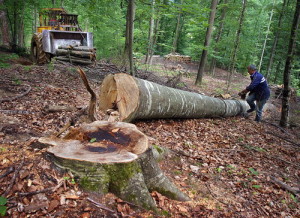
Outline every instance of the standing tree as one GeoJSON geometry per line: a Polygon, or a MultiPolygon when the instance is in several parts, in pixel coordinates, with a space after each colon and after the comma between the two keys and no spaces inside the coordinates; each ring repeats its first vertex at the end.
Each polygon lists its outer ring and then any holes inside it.
{"type": "Polygon", "coordinates": [[[231,84],[231,79],[235,66],[236,58],[238,50],[239,43],[240,39],[241,31],[243,24],[245,13],[247,2],[247,0],[243,0],[243,4],[241,13],[239,21],[239,26],[236,34],[236,38],[235,40],[233,53],[231,61],[231,67],[229,69],[227,84],[227,92],[231,84]]]}
{"type": "Polygon", "coordinates": [[[207,29],[206,34],[203,51],[202,52],[201,58],[198,71],[196,80],[195,84],[197,85],[201,85],[204,72],[204,69],[207,57],[207,50],[210,43],[211,36],[213,28],[214,21],[215,17],[217,4],[218,4],[218,0],[212,0],[211,7],[210,15],[209,20],[209,25],[207,29]]]}
{"type": "Polygon", "coordinates": [[[9,31],[9,27],[7,17],[6,11],[2,9],[3,7],[4,0],[0,0],[0,22],[1,40],[1,45],[5,47],[9,47],[10,39],[9,31]]]}
{"type": "Polygon", "coordinates": [[[152,54],[153,56],[154,44],[154,38],[155,20],[154,18],[155,14],[155,0],[152,0],[151,5],[151,15],[150,19],[148,39],[148,44],[147,53],[145,59],[145,64],[151,64],[152,54]]]}
{"type": "Polygon", "coordinates": [[[262,51],[259,64],[258,69],[258,71],[261,71],[261,67],[263,60],[263,58],[267,42],[270,29],[270,28],[272,21],[274,10],[275,0],[273,0],[273,4],[269,19],[269,22],[267,28],[265,39],[263,45],[262,51]]]}
{"type": "Polygon", "coordinates": [[[282,20],[285,8],[286,2],[286,0],[284,0],[282,5],[282,9],[281,9],[278,21],[278,23],[277,27],[275,31],[275,36],[272,47],[270,58],[268,63],[267,70],[265,77],[268,78],[269,74],[270,76],[272,65],[273,65],[273,61],[275,54],[278,41],[280,32],[281,32],[281,28],[282,20]]]}
{"type": "MultiPolygon", "coordinates": [[[[224,0],[224,8],[223,6],[222,11],[220,19],[218,31],[215,42],[216,46],[213,53],[216,54],[218,53],[218,47],[217,49],[218,44],[221,39],[222,33],[223,33],[224,23],[226,15],[227,9],[227,0],[224,0]]],[[[211,63],[210,70],[213,77],[215,75],[216,59],[217,58],[213,57],[211,63]]]]}
{"type": "MultiPolygon", "coordinates": [[[[180,32],[180,30],[182,23],[181,25],[182,15],[182,11],[183,10],[179,9],[177,17],[177,20],[175,32],[173,42],[172,49],[171,53],[175,53],[177,51],[178,45],[178,40],[180,32]]],[[[181,4],[181,0],[177,3],[180,4],[181,4]]]]}
{"type": "Polygon", "coordinates": [[[300,17],[300,0],[297,0],[293,23],[292,26],[290,38],[288,51],[284,72],[284,84],[283,91],[282,104],[282,108],[280,124],[283,127],[287,127],[289,122],[289,105],[290,85],[290,77],[293,59],[296,42],[297,31],[298,29],[300,17]]]}
{"type": "Polygon", "coordinates": [[[126,31],[125,50],[125,56],[124,60],[127,57],[129,64],[129,73],[134,76],[135,76],[134,66],[133,59],[133,41],[134,33],[133,35],[134,27],[135,8],[135,0],[129,0],[128,3],[126,21],[126,31]]]}

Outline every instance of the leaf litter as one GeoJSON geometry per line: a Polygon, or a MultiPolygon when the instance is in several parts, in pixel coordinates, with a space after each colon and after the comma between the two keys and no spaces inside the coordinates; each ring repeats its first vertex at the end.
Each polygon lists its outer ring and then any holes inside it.
{"type": "MultiPolygon", "coordinates": [[[[290,187],[300,187],[300,162],[299,147],[277,136],[287,138],[299,144],[299,135],[295,135],[295,130],[282,130],[274,125],[269,125],[276,117],[269,116],[264,123],[258,123],[242,117],[193,119],[168,119],[139,121],[135,122],[139,129],[147,135],[151,136],[150,141],[153,145],[164,147],[167,151],[165,157],[160,163],[162,169],[174,182],[180,189],[189,195],[192,201],[188,202],[180,202],[168,199],[156,191],[152,195],[161,211],[159,216],[182,217],[273,217],[300,216],[299,197],[286,190],[271,178],[276,178],[290,187]]],[[[6,208],[6,216],[13,217],[44,217],[48,216],[65,217],[102,217],[107,216],[148,217],[157,215],[117,198],[111,194],[102,196],[92,193],[88,193],[81,190],[72,174],[56,170],[47,159],[46,148],[34,146],[36,138],[57,133],[76,111],[64,111],[49,113],[44,110],[47,105],[67,105],[79,110],[84,106],[88,105],[89,97],[79,77],[75,72],[76,68],[71,66],[63,68],[59,65],[54,65],[52,70],[49,66],[33,66],[29,71],[24,69],[21,65],[15,65],[8,69],[0,69],[1,74],[3,79],[10,80],[17,79],[22,84],[30,85],[32,89],[27,95],[9,102],[2,102],[0,116],[1,120],[0,147],[0,194],[7,199],[6,208]]],[[[96,79],[108,73],[103,65],[101,71],[89,72],[93,89],[98,91],[100,82],[96,79]]],[[[197,90],[204,92],[208,90],[197,90]]]]}

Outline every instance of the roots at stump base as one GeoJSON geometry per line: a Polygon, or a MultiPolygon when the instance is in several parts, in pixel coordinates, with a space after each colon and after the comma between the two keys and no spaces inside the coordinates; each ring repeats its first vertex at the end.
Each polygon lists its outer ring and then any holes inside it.
{"type": "Polygon", "coordinates": [[[53,163],[61,169],[70,171],[75,177],[84,190],[104,194],[110,192],[124,200],[140,206],[146,209],[157,211],[156,205],[149,192],[156,191],[172,199],[182,201],[189,201],[189,197],[179,190],[164,174],[161,170],[158,164],[154,154],[157,150],[152,147],[148,148],[148,138],[142,133],[132,124],[119,122],[113,123],[102,121],[97,121],[90,124],[86,124],[79,128],[68,134],[65,139],[42,138],[38,141],[42,143],[54,146],[48,149],[49,156],[53,163]],[[108,134],[103,134],[105,130],[108,134]],[[97,138],[93,136],[102,136],[97,138]]]}

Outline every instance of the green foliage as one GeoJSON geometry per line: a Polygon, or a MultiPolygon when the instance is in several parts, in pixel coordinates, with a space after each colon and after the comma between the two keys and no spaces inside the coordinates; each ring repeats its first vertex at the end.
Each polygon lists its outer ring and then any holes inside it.
{"type": "MultiPolygon", "coordinates": [[[[198,61],[203,50],[208,49],[208,62],[215,57],[218,66],[228,70],[231,65],[232,53],[242,7],[242,1],[229,1],[225,5],[223,0],[219,2],[217,13],[214,24],[213,36],[209,47],[203,48],[210,10],[210,2],[194,0],[176,1],[157,0],[154,5],[154,20],[158,25],[155,30],[156,42],[154,46],[154,54],[164,55],[170,53],[173,47],[178,15],[180,15],[180,31],[177,49],[179,53],[191,56],[193,60],[198,61]],[[216,43],[216,37],[222,24],[224,23],[220,40],[216,43]],[[221,13],[226,9],[225,19],[221,20],[221,13]]],[[[29,1],[4,1],[3,8],[8,14],[8,19],[12,25],[10,29],[12,37],[14,30],[14,25],[18,25],[16,29],[20,30],[19,24],[24,23],[25,47],[29,48],[33,31],[36,32],[34,24],[39,22],[36,12],[42,8],[63,7],[70,13],[78,14],[79,23],[82,30],[92,32],[94,37],[94,45],[97,49],[97,58],[121,59],[124,49],[127,6],[127,1],[95,0],[82,0],[74,1],[70,0],[58,1],[53,6],[52,1],[27,0],[29,1]]],[[[290,1],[284,9],[281,28],[277,27],[283,2],[277,0],[273,6],[273,0],[248,0],[246,12],[237,53],[235,69],[239,72],[244,72],[247,65],[251,63],[259,65],[271,10],[274,9],[274,13],[263,59],[261,71],[264,73],[270,59],[270,53],[276,34],[280,33],[272,68],[271,79],[278,78],[276,82],[281,83],[288,43],[295,6],[295,1],[290,1]],[[281,62],[280,68],[275,70],[276,66],[281,62]]],[[[136,1],[136,9],[134,25],[134,51],[140,60],[146,54],[148,47],[149,23],[152,13],[151,1],[136,1]]],[[[291,85],[300,91],[300,84],[299,71],[294,70],[291,76],[291,85]]],[[[0,58],[0,68],[10,67],[1,56],[0,58]]],[[[295,57],[295,68],[299,69],[300,64],[295,57]]],[[[16,42],[15,49],[25,49],[16,42]]],[[[295,56],[300,56],[297,52],[295,56]]],[[[25,50],[19,52],[24,53],[25,50]]]]}
{"type": "Polygon", "coordinates": [[[0,216],[5,216],[7,208],[6,206],[5,206],[7,202],[7,198],[0,196],[0,216]]]}
{"type": "Polygon", "coordinates": [[[97,141],[97,139],[95,138],[91,138],[93,139],[90,139],[91,144],[92,143],[97,141]]]}
{"type": "Polygon", "coordinates": [[[259,174],[259,172],[252,168],[249,168],[250,173],[253,175],[258,176],[259,174]]]}
{"type": "Polygon", "coordinates": [[[17,54],[11,53],[13,54],[4,53],[2,54],[0,54],[0,68],[9,68],[10,66],[9,62],[8,64],[7,62],[8,60],[17,59],[19,56],[17,54]]]}

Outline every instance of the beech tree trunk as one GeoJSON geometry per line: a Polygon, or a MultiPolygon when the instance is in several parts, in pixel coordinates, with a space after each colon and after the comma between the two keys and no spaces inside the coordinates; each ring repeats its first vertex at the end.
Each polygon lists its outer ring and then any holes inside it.
{"type": "Polygon", "coordinates": [[[211,9],[209,21],[209,26],[207,29],[205,41],[204,46],[201,57],[199,67],[195,84],[197,85],[201,85],[204,72],[205,65],[208,51],[207,52],[208,47],[210,44],[211,35],[213,30],[214,21],[216,12],[216,8],[218,3],[218,0],[212,0],[211,5],[211,9]]]}
{"type": "Polygon", "coordinates": [[[240,38],[240,36],[243,24],[246,9],[247,1],[248,0],[243,0],[243,2],[241,14],[239,20],[239,26],[237,32],[235,41],[234,46],[233,54],[231,60],[231,68],[230,66],[227,80],[227,92],[231,84],[232,75],[235,67],[236,58],[238,50],[240,38]]]}
{"type": "Polygon", "coordinates": [[[129,73],[134,76],[135,75],[133,59],[133,40],[134,34],[133,36],[134,27],[135,9],[135,0],[129,0],[128,3],[126,21],[126,30],[125,49],[124,51],[125,55],[125,59],[124,57],[125,63],[127,62],[126,59],[128,60],[129,68],[129,73]]]}
{"type": "MultiPolygon", "coordinates": [[[[5,10],[0,10],[0,22],[1,36],[2,42],[1,44],[6,47],[9,47],[10,39],[10,35],[9,26],[7,18],[7,15],[5,10]]],[[[4,0],[0,0],[0,6],[2,9],[4,0]]]]}
{"type": "Polygon", "coordinates": [[[149,28],[148,39],[149,42],[148,43],[147,53],[145,59],[145,64],[150,64],[151,54],[153,54],[154,38],[154,24],[155,4],[155,0],[152,0],[151,5],[151,16],[149,24],[149,28]]]}
{"type": "MultiPolygon", "coordinates": [[[[215,42],[216,46],[214,50],[214,54],[217,54],[218,52],[218,44],[221,39],[221,38],[223,31],[224,25],[227,9],[227,0],[224,0],[224,2],[223,4],[225,5],[222,10],[222,13],[220,19],[220,27],[219,25],[217,36],[215,42]]],[[[217,58],[213,57],[211,62],[211,66],[210,67],[212,76],[215,76],[216,59],[217,58]]]]}
{"type": "Polygon", "coordinates": [[[272,47],[270,58],[268,63],[266,75],[265,76],[267,80],[268,78],[271,73],[272,65],[273,65],[273,61],[275,54],[278,41],[280,32],[281,32],[281,28],[282,20],[285,8],[286,2],[286,0],[284,0],[283,3],[278,20],[278,27],[277,25],[274,41],[272,47]]]}
{"type": "Polygon", "coordinates": [[[99,97],[99,109],[105,111],[109,109],[118,109],[120,116],[120,120],[128,122],[138,119],[172,118],[191,118],[214,117],[222,117],[235,116],[244,113],[249,107],[245,101],[235,100],[224,100],[206,96],[199,94],[176,89],[164,86],[144,80],[132,77],[128,74],[120,73],[119,74],[109,75],[103,80],[100,90],[99,97]]]}
{"type": "Polygon", "coordinates": [[[291,31],[289,46],[286,61],[284,72],[284,85],[283,89],[282,106],[280,125],[284,127],[287,127],[289,122],[289,107],[290,87],[290,75],[292,66],[294,51],[295,49],[297,32],[299,24],[300,16],[300,0],[297,0],[295,12],[292,26],[291,31]]]}
{"type": "Polygon", "coordinates": [[[172,199],[182,201],[189,201],[189,197],[179,190],[163,173],[159,167],[157,160],[160,149],[149,148],[147,136],[138,130],[135,125],[127,123],[118,122],[114,123],[105,121],[96,121],[92,123],[83,125],[76,129],[71,130],[63,139],[59,138],[40,138],[39,142],[52,147],[48,148],[48,156],[59,169],[70,171],[75,177],[83,189],[101,194],[105,194],[109,192],[113,193],[122,199],[147,209],[157,211],[156,205],[149,192],[156,191],[172,199]]]}
{"type": "MultiPolygon", "coordinates": [[[[175,32],[174,36],[172,49],[171,53],[175,53],[177,51],[178,47],[178,41],[181,27],[182,23],[181,25],[182,15],[182,10],[180,9],[177,16],[177,20],[175,32]]],[[[181,0],[177,3],[181,4],[181,0]]]]}
{"type": "Polygon", "coordinates": [[[263,45],[262,51],[259,64],[258,69],[259,73],[261,71],[261,67],[263,60],[265,49],[267,43],[270,27],[272,22],[273,14],[274,10],[275,0],[273,0],[273,4],[271,12],[269,19],[269,21],[266,33],[265,39],[263,45]]]}

